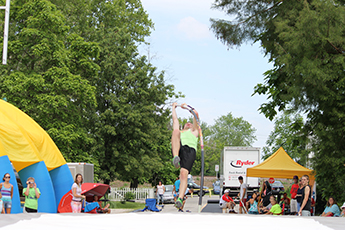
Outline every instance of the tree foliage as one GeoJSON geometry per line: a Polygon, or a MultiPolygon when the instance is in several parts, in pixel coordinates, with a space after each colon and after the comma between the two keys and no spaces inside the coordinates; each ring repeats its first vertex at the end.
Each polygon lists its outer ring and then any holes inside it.
{"type": "MultiPolygon", "coordinates": [[[[255,142],[256,138],[254,134],[256,130],[248,121],[246,121],[241,117],[237,118],[232,115],[232,113],[228,113],[227,115],[224,115],[215,120],[214,125],[208,126],[206,123],[202,122],[201,126],[203,134],[204,142],[204,155],[205,171],[205,175],[215,175],[215,165],[219,165],[220,154],[225,146],[250,146],[255,142]]],[[[199,175],[201,172],[201,153],[200,146],[198,146],[198,149],[195,162],[192,171],[192,175],[199,175]]]]}
{"type": "Polygon", "coordinates": [[[6,97],[9,102],[15,105],[31,116],[35,120],[49,133],[68,161],[86,161],[94,163],[93,159],[87,152],[93,143],[93,139],[89,132],[90,128],[88,121],[90,114],[94,112],[96,104],[95,89],[85,77],[89,75],[97,76],[100,67],[91,61],[99,56],[99,46],[91,42],[85,42],[80,36],[68,32],[69,27],[65,25],[65,19],[62,13],[56,9],[55,5],[46,0],[26,1],[11,1],[10,32],[8,47],[8,64],[0,66],[0,98],[6,97]]]}
{"type": "Polygon", "coordinates": [[[156,181],[159,172],[172,170],[164,163],[170,155],[170,131],[167,130],[170,112],[165,104],[171,97],[178,97],[174,92],[174,87],[166,83],[163,72],[157,72],[156,68],[150,64],[146,57],[138,54],[138,45],[145,42],[145,37],[149,36],[154,25],[144,10],[139,0],[130,1],[120,0],[106,1],[94,0],[84,1],[74,0],[69,2],[61,1],[54,1],[67,16],[67,24],[72,26],[70,31],[80,34],[87,41],[97,42],[101,48],[99,57],[94,61],[101,68],[96,78],[92,77],[88,79],[96,89],[96,98],[97,102],[96,113],[92,120],[94,124],[92,131],[95,136],[96,143],[90,151],[97,157],[100,168],[99,177],[108,183],[115,178],[132,182],[130,187],[137,187],[139,183],[156,181]]]}
{"type": "Polygon", "coordinates": [[[273,0],[269,1],[260,1],[216,0],[214,8],[226,9],[231,16],[237,18],[233,22],[213,20],[212,27],[218,37],[226,44],[230,46],[238,46],[247,41],[259,41],[270,60],[274,64],[274,68],[265,72],[265,82],[255,87],[255,93],[268,95],[268,102],[261,105],[260,111],[271,120],[277,115],[277,111],[283,111],[290,107],[295,111],[305,113],[307,118],[304,128],[304,133],[312,138],[312,149],[315,154],[313,166],[316,172],[316,177],[321,193],[325,197],[332,195],[338,200],[345,200],[345,196],[342,192],[345,188],[344,146],[345,116],[344,96],[345,84],[344,71],[345,63],[344,59],[345,43],[344,33],[345,15],[345,2],[340,0],[316,0],[302,1],[298,0],[284,1],[273,0]],[[337,178],[330,181],[329,178],[337,178]]]}
{"type": "Polygon", "coordinates": [[[140,183],[153,181],[159,173],[172,169],[165,162],[170,160],[170,131],[168,131],[170,111],[165,105],[168,100],[180,97],[175,94],[173,85],[167,84],[163,72],[159,72],[150,63],[145,56],[139,55],[138,46],[143,43],[153,28],[153,24],[144,10],[139,0],[72,0],[68,1],[54,0],[17,0],[11,2],[9,49],[8,66],[0,66],[0,96],[24,111],[39,123],[51,136],[65,157],[67,161],[85,162],[94,163],[97,177],[107,183],[116,178],[131,181],[131,187],[136,187],[140,183]]]}
{"type": "Polygon", "coordinates": [[[300,114],[285,112],[279,117],[275,118],[274,125],[274,130],[270,134],[266,143],[268,145],[263,148],[263,159],[267,159],[281,147],[285,148],[284,149],[289,155],[292,158],[298,163],[306,167],[306,165],[310,151],[310,144],[311,140],[303,133],[304,126],[304,122],[303,118],[300,114]]]}

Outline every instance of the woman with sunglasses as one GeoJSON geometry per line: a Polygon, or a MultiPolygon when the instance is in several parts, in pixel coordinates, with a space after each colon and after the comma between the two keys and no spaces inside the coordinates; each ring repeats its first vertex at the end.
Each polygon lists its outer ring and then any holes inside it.
{"type": "Polygon", "coordinates": [[[0,185],[0,191],[2,195],[3,204],[4,208],[5,209],[7,214],[10,214],[11,212],[12,203],[13,191],[13,186],[10,182],[9,184],[10,178],[10,174],[8,173],[6,173],[3,178],[3,182],[0,185]]]}

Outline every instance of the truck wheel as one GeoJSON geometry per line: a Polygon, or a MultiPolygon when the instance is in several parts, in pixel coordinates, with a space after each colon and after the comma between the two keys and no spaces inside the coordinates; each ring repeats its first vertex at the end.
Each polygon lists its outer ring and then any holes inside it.
{"type": "Polygon", "coordinates": [[[202,198],[205,194],[205,191],[198,191],[198,195],[200,198],[200,194],[202,194],[202,198]]]}

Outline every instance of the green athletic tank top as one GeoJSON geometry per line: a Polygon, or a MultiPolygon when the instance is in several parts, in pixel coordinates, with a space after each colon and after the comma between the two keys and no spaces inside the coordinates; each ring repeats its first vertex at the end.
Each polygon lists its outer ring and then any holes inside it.
{"type": "Polygon", "coordinates": [[[190,147],[195,149],[196,152],[197,150],[197,144],[198,138],[194,135],[193,134],[191,131],[192,130],[188,130],[184,132],[181,132],[180,137],[182,146],[184,145],[188,145],[190,147]]]}

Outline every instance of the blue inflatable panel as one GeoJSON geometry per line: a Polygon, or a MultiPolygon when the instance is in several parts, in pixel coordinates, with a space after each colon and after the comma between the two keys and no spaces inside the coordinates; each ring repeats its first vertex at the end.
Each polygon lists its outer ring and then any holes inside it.
{"type": "Polygon", "coordinates": [[[8,157],[9,156],[1,156],[0,159],[0,182],[3,182],[3,175],[4,177],[5,173],[9,173],[11,178],[10,177],[10,182],[13,186],[13,190],[12,205],[11,213],[21,213],[20,199],[18,187],[16,177],[11,163],[8,157]]]}
{"type": "Polygon", "coordinates": [[[57,211],[57,207],[55,198],[55,194],[52,181],[49,173],[44,162],[42,161],[37,163],[36,163],[27,167],[23,169],[18,172],[24,187],[27,187],[26,182],[29,177],[33,177],[35,180],[35,182],[41,193],[41,195],[39,199],[38,200],[38,212],[52,213],[56,213],[57,211]]]}
{"type": "Polygon", "coordinates": [[[61,199],[66,193],[70,191],[72,186],[74,182],[72,175],[69,168],[67,164],[66,164],[54,169],[49,172],[53,185],[55,193],[57,207],[59,204],[61,199]]]}

